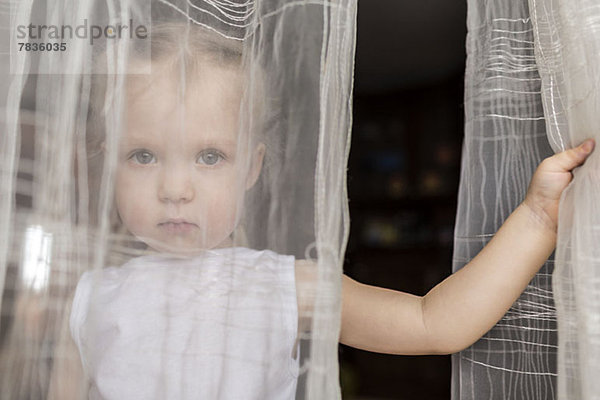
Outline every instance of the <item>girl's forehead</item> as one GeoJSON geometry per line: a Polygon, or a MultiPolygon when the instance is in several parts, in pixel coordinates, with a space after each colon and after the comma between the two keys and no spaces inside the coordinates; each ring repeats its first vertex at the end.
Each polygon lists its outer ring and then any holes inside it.
{"type": "Polygon", "coordinates": [[[125,117],[126,127],[123,139],[127,142],[153,141],[157,143],[165,140],[192,143],[235,143],[237,137],[242,90],[238,81],[224,71],[210,70],[210,74],[200,77],[193,81],[183,83],[169,76],[151,77],[133,81],[129,84],[125,117]]]}
{"type": "Polygon", "coordinates": [[[242,94],[243,78],[241,69],[232,67],[215,65],[207,62],[201,63],[192,69],[176,68],[166,62],[156,62],[151,65],[151,73],[146,75],[131,75],[127,82],[127,93],[134,100],[140,97],[149,96],[154,96],[158,93],[171,93],[182,97],[188,94],[198,94],[203,95],[207,92],[218,91],[223,97],[238,101],[242,94]]]}
{"type": "Polygon", "coordinates": [[[126,123],[124,131],[121,136],[121,142],[125,145],[153,145],[170,146],[174,145],[195,146],[217,145],[222,146],[235,146],[238,138],[238,128],[237,123],[231,123],[232,119],[217,119],[203,118],[197,114],[191,114],[180,117],[163,115],[163,119],[151,117],[147,119],[140,119],[129,116],[126,123]]]}
{"type": "Polygon", "coordinates": [[[236,131],[219,131],[203,129],[183,130],[140,129],[132,128],[127,128],[121,136],[121,144],[128,147],[132,146],[151,147],[159,147],[163,148],[170,147],[184,149],[192,149],[196,147],[216,146],[220,147],[233,148],[237,145],[237,136],[236,131]]]}

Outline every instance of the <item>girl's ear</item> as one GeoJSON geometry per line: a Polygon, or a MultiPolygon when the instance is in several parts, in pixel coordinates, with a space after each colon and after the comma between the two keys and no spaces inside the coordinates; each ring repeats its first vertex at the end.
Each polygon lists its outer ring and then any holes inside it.
{"type": "Polygon", "coordinates": [[[246,179],[246,191],[253,187],[257,180],[260,175],[262,169],[265,152],[265,145],[261,142],[255,149],[253,153],[249,171],[246,179]]]}

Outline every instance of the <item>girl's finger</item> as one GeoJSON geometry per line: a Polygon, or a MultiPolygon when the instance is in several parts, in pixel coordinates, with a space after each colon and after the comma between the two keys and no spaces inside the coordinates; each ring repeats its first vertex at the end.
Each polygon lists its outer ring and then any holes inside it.
{"type": "Polygon", "coordinates": [[[592,139],[587,139],[580,145],[557,154],[549,158],[549,162],[551,159],[554,170],[557,166],[559,171],[569,171],[582,164],[591,153],[595,146],[595,141],[592,139]]]}

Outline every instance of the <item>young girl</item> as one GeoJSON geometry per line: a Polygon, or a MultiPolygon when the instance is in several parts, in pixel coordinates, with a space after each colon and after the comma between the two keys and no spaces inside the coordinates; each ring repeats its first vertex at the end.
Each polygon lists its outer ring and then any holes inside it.
{"type": "MultiPolygon", "coordinates": [[[[56,399],[85,396],[96,399],[186,399],[294,399],[298,372],[298,336],[310,326],[311,288],[315,278],[313,262],[265,251],[259,251],[240,246],[240,221],[245,197],[260,177],[269,148],[268,140],[255,130],[262,125],[263,112],[255,122],[242,121],[239,110],[246,86],[241,75],[241,51],[236,44],[196,27],[198,48],[186,55],[171,50],[168,40],[176,41],[177,27],[157,27],[153,39],[158,50],[153,52],[152,75],[128,78],[124,127],[118,145],[115,196],[116,211],[125,229],[155,253],[132,259],[119,268],[112,267],[84,274],[78,284],[70,317],[70,330],[83,365],[59,365],[51,390],[56,399]],[[183,66],[188,85],[183,88],[178,79],[183,66]],[[83,387],[74,383],[88,381],[83,387]]],[[[395,354],[447,354],[463,350],[487,332],[510,307],[554,249],[559,197],[572,178],[571,171],[584,162],[595,145],[589,140],[578,147],[545,159],[534,175],[527,196],[481,253],[462,269],[439,284],[424,297],[368,286],[343,276],[341,343],[367,350],[395,354]]]]}

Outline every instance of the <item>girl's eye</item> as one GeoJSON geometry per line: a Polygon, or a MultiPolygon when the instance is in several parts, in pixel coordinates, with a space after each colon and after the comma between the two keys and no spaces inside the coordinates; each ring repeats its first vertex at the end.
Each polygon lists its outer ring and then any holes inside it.
{"type": "Polygon", "coordinates": [[[155,161],[154,155],[150,152],[145,150],[139,150],[141,151],[137,151],[129,158],[132,158],[137,162],[140,164],[149,164],[155,161]]]}
{"type": "Polygon", "coordinates": [[[203,151],[198,155],[197,162],[209,166],[216,165],[217,163],[225,158],[219,151],[215,150],[207,150],[203,151]]]}

